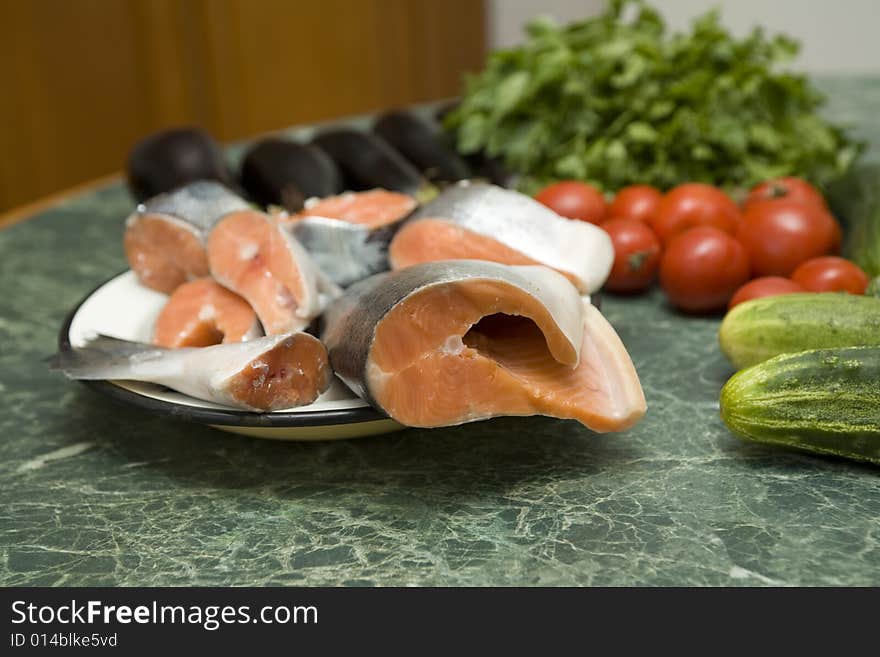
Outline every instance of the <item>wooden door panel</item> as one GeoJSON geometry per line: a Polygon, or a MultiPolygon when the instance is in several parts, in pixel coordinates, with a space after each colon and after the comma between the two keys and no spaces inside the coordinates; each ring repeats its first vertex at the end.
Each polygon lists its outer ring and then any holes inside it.
{"type": "Polygon", "coordinates": [[[482,0],[0,0],[0,76],[8,83],[0,111],[0,211],[121,168],[128,148],[138,137],[167,126],[187,124],[204,126],[222,140],[238,139],[295,124],[454,95],[458,92],[462,71],[478,69],[484,57],[485,14],[482,0]]]}

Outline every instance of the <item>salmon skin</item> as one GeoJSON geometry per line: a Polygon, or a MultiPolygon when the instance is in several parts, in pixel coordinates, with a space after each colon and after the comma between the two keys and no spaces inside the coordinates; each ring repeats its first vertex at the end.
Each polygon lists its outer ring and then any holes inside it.
{"type": "Polygon", "coordinates": [[[351,192],[324,199],[310,199],[301,213],[290,218],[290,227],[298,241],[304,246],[319,267],[335,283],[343,287],[374,274],[388,269],[388,245],[401,222],[415,210],[417,203],[410,195],[378,189],[362,192],[351,192]]]}
{"type": "Polygon", "coordinates": [[[419,169],[431,181],[453,182],[470,177],[470,170],[464,160],[445,143],[443,133],[434,125],[407,111],[395,110],[387,112],[379,117],[373,127],[373,132],[392,146],[419,169]]]}
{"type": "Polygon", "coordinates": [[[312,142],[330,156],[337,164],[343,173],[348,188],[356,191],[379,188],[401,192],[416,196],[430,186],[414,166],[385,141],[373,134],[352,129],[339,128],[327,131],[316,136],[312,142]]]}
{"type": "Polygon", "coordinates": [[[87,380],[132,380],[159,384],[201,400],[253,411],[270,411],[310,404],[329,386],[332,376],[325,347],[317,338],[304,332],[258,338],[251,341],[198,348],[171,349],[99,335],[83,347],[59,352],[50,361],[50,368],[64,372],[70,379],[87,380]]]}
{"type": "Polygon", "coordinates": [[[283,224],[276,218],[254,210],[247,210],[227,214],[213,227],[208,236],[207,255],[211,274],[218,283],[244,298],[255,311],[267,335],[283,334],[304,328],[323,312],[329,302],[342,292],[320,269],[292,233],[290,225],[283,224]]]}
{"type": "Polygon", "coordinates": [[[280,206],[293,213],[301,210],[306,199],[313,197],[324,197],[341,193],[345,189],[341,173],[335,163],[325,152],[313,145],[301,144],[287,139],[271,138],[260,141],[248,150],[242,161],[240,181],[250,198],[264,207],[272,205],[280,206]]]}
{"type": "Polygon", "coordinates": [[[468,181],[463,181],[445,189],[433,200],[416,211],[396,235],[390,246],[389,257],[392,270],[436,260],[477,258],[515,265],[538,264],[548,266],[564,274],[584,293],[589,294],[599,289],[606,279],[613,263],[614,252],[610,237],[601,228],[585,222],[563,218],[528,196],[490,184],[468,181]]]}
{"type": "Polygon", "coordinates": [[[424,427],[450,426],[502,415],[543,415],[575,419],[597,432],[625,430],[639,420],[645,412],[645,400],[634,366],[612,327],[566,278],[545,266],[510,266],[484,261],[458,260],[421,264],[399,271],[379,274],[351,286],[325,313],[322,336],[336,374],[357,394],[404,425],[424,427]]]}
{"type": "Polygon", "coordinates": [[[124,249],[130,266],[142,284],[160,292],[171,293],[183,282],[208,275],[208,265],[205,247],[207,233],[215,222],[227,213],[248,208],[247,202],[220,183],[209,181],[199,181],[184,186],[174,191],[154,197],[137,206],[135,212],[127,218],[124,239],[124,249]]]}
{"type": "Polygon", "coordinates": [[[262,328],[254,311],[245,300],[220,285],[211,278],[202,278],[182,284],[174,291],[160,313],[154,326],[153,343],[166,348],[199,347],[223,343],[246,341],[263,335],[262,328]]]}

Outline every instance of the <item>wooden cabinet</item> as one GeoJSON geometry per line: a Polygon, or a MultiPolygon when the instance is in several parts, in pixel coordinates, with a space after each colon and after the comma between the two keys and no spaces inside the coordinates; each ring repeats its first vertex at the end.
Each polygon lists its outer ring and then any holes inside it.
{"type": "Polygon", "coordinates": [[[458,94],[463,72],[480,68],[485,54],[485,14],[482,0],[0,0],[0,74],[5,88],[0,97],[0,211],[72,185],[121,169],[129,146],[141,136],[164,127],[183,124],[201,125],[226,142],[294,124],[458,94]]]}

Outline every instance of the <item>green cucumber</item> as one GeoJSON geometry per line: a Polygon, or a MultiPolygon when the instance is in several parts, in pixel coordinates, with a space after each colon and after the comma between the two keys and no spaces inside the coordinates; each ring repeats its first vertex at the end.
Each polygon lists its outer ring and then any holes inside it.
{"type": "Polygon", "coordinates": [[[880,275],[880,164],[873,163],[852,169],[828,188],[827,199],[833,213],[843,224],[846,236],[843,247],[843,255],[852,260],[872,277],[880,275]]]}
{"type": "Polygon", "coordinates": [[[756,299],[737,305],[724,319],[719,331],[719,340],[722,352],[737,369],[750,366],[780,354],[812,349],[857,346],[880,346],[880,298],[837,293],[798,293],[756,299]]]}
{"type": "Polygon", "coordinates": [[[781,355],[736,373],[722,388],[720,403],[721,417],[730,430],[740,438],[765,444],[785,446],[822,454],[828,454],[880,464],[880,347],[852,347],[840,349],[821,349],[781,355]]]}

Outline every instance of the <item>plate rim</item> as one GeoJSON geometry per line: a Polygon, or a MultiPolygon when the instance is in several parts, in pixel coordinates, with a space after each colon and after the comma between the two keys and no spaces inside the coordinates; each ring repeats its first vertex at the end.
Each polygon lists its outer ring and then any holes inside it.
{"type": "MultiPolygon", "coordinates": [[[[346,409],[331,409],[320,411],[279,412],[261,413],[246,411],[214,409],[185,405],[149,397],[104,380],[77,380],[81,384],[114,400],[154,414],[195,423],[232,426],[263,427],[301,427],[351,424],[390,419],[387,415],[369,406],[346,409]]],[[[74,319],[83,304],[104,286],[130,270],[126,268],[99,283],[80,299],[66,315],[58,335],[58,349],[63,352],[73,350],[70,338],[70,330],[74,319]]]]}

